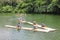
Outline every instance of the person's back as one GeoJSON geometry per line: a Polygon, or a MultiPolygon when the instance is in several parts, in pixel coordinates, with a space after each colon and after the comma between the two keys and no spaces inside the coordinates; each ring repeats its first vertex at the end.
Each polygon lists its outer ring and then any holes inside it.
{"type": "Polygon", "coordinates": [[[21,26],[19,22],[17,25],[17,29],[20,30],[21,28],[21,26]]]}
{"type": "Polygon", "coordinates": [[[21,17],[18,19],[18,21],[21,25],[23,21],[21,17]]]}
{"type": "Polygon", "coordinates": [[[37,29],[37,24],[34,20],[33,24],[33,28],[36,29],[37,29]]]}

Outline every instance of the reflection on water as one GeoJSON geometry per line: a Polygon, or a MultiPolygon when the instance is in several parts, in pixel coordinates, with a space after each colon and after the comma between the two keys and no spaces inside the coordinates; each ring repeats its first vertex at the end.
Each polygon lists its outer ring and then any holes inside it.
{"type": "MultiPolygon", "coordinates": [[[[10,28],[6,28],[4,25],[8,24],[11,25],[16,25],[17,23],[17,17],[15,16],[4,16],[6,17],[2,16],[0,18],[1,18],[0,21],[0,40],[60,40],[60,26],[59,28],[60,24],[60,21],[59,23],[60,18],[59,20],[60,16],[46,15],[45,14],[43,18],[42,15],[37,14],[37,15],[32,16],[34,15],[28,15],[26,16],[27,18],[26,17],[27,21],[31,21],[32,22],[34,20],[36,20],[39,24],[42,20],[46,23],[46,25],[50,27],[58,29],[54,32],[45,33],[43,32],[36,32],[25,30],[21,30],[17,31],[17,29],[10,28]],[[29,16],[29,17],[28,18],[28,16],[29,16]],[[43,20],[43,19],[44,19],[45,20],[43,20]]],[[[23,26],[28,27],[32,27],[32,26],[28,24],[24,24],[23,26]]]]}

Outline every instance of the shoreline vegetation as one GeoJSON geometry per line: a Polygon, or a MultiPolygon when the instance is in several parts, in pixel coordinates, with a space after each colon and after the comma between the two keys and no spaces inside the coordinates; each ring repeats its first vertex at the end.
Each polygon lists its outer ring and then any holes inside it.
{"type": "Polygon", "coordinates": [[[4,1],[0,0],[0,14],[5,13],[5,14],[8,13],[6,14],[10,13],[14,14],[15,13],[21,13],[34,14],[50,14],[59,15],[60,13],[60,0],[2,0],[4,1]]]}

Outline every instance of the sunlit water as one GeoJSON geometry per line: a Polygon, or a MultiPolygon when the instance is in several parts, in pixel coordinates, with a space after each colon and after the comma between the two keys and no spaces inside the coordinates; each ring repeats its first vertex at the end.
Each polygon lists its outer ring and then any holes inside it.
{"type": "MultiPolygon", "coordinates": [[[[60,16],[56,15],[47,15],[35,14],[31,15],[33,14],[27,14],[25,17],[24,15],[25,19],[26,20],[31,22],[36,21],[37,21],[38,25],[39,24],[42,22],[43,22],[49,27],[57,29],[56,31],[47,33],[41,32],[36,32],[25,30],[23,30],[17,31],[17,29],[9,28],[7,28],[3,25],[9,24],[7,25],[12,25],[16,26],[17,24],[17,18],[19,18],[15,15],[0,15],[0,40],[60,40],[60,16]]],[[[22,24],[22,26],[27,27],[34,27],[32,25],[26,24],[22,24]]]]}

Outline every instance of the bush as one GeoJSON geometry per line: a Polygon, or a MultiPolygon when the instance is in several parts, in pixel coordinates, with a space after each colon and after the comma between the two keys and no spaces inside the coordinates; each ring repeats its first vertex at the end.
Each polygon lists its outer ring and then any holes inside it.
{"type": "Polygon", "coordinates": [[[8,13],[11,13],[13,10],[12,6],[7,5],[7,6],[2,7],[1,11],[2,9],[2,12],[8,13]]]}

